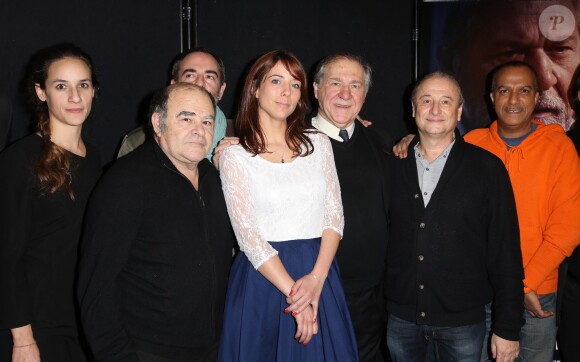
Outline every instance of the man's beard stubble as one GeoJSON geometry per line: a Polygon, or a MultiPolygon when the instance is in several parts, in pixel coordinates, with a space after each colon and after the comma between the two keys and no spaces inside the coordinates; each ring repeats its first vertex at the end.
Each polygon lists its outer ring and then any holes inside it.
{"type": "Polygon", "coordinates": [[[540,92],[534,113],[534,118],[545,124],[560,124],[566,132],[569,130],[576,120],[576,116],[574,111],[566,105],[562,99],[553,89],[548,89],[550,90],[540,92]],[[540,116],[536,116],[536,112],[540,113],[547,112],[547,115],[540,116]]]}

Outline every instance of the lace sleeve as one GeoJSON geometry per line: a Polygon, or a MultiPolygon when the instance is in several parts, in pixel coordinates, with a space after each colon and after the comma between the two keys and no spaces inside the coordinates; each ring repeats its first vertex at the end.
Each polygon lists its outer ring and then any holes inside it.
{"type": "Polygon", "coordinates": [[[225,149],[220,160],[220,175],[222,182],[222,186],[230,220],[238,242],[240,250],[244,252],[256,270],[266,261],[279,253],[263,238],[259,231],[258,226],[254,219],[255,215],[254,207],[252,201],[249,184],[251,181],[246,169],[243,166],[243,160],[238,158],[233,150],[225,149]]]}
{"type": "Polygon", "coordinates": [[[340,186],[336,170],[331,144],[327,136],[320,134],[320,143],[319,147],[321,156],[324,174],[327,186],[324,209],[323,227],[323,231],[330,228],[339,233],[342,238],[344,226],[344,218],[340,186]]]}

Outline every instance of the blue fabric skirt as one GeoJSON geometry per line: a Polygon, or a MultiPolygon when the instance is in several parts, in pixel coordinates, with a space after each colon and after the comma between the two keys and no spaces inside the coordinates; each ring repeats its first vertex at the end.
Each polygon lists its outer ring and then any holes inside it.
{"type": "MultiPolygon", "coordinates": [[[[220,344],[218,361],[268,362],[297,361],[358,361],[357,347],[353,329],[344,295],[337,264],[333,262],[321,294],[317,319],[319,326],[319,331],[306,346],[300,344],[294,338],[296,331],[295,318],[290,314],[285,314],[284,309],[288,306],[285,296],[253,267],[242,251],[236,257],[233,263],[229,281],[225,307],[224,324],[220,344]]],[[[270,243],[278,252],[283,265],[294,280],[310,273],[316,261],[320,247],[320,238],[270,243]]]]}

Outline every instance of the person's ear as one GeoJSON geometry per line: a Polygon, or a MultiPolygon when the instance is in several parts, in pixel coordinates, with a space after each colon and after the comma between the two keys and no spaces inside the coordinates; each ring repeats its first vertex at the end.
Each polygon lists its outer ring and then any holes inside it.
{"type": "Polygon", "coordinates": [[[154,133],[158,136],[161,134],[160,119],[159,113],[153,113],[151,117],[151,122],[154,133]]]}
{"type": "MultiPolygon", "coordinates": [[[[35,84],[35,91],[37,95],[37,96],[42,102],[46,101],[46,95],[45,90],[41,88],[40,84],[36,83],[35,84]]],[[[94,92],[93,90],[93,94],[94,96],[94,92]]]]}
{"type": "Polygon", "coordinates": [[[224,82],[220,87],[217,96],[217,101],[220,101],[223,96],[224,92],[226,88],[226,83],[224,82]]]}

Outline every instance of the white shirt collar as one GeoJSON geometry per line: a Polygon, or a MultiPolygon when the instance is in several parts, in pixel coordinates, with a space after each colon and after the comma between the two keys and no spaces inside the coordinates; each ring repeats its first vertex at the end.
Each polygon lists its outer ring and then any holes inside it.
{"type": "MultiPolygon", "coordinates": [[[[339,135],[340,128],[337,127],[322,117],[319,112],[315,117],[312,118],[312,126],[320,131],[324,133],[329,137],[339,142],[343,142],[343,139],[339,135]]],[[[351,139],[354,131],[355,126],[355,122],[353,122],[345,128],[344,128],[347,132],[351,139]]]]}

